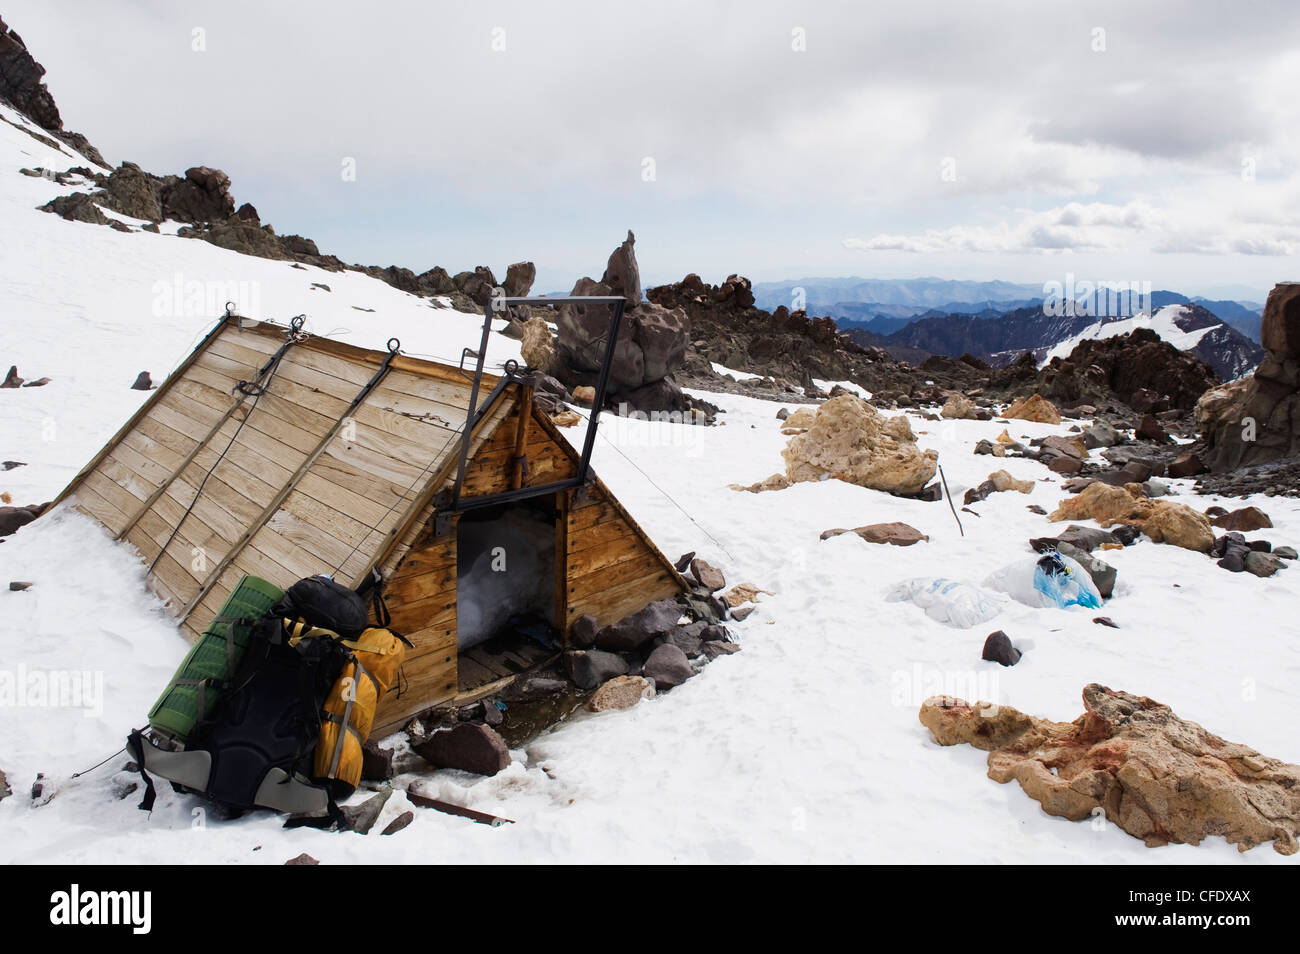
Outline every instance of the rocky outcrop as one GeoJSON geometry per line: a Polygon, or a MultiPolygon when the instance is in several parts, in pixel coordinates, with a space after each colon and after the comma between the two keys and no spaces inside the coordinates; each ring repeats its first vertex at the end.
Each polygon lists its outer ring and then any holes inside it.
{"type": "Polygon", "coordinates": [[[1300,767],[1265,756],[1246,746],[1226,741],[1197,724],[1177,717],[1167,705],[1093,683],[1083,689],[1084,714],[1071,723],[1059,723],[1027,715],[1009,707],[936,697],[923,703],[918,717],[942,746],[966,743],[988,752],[988,776],[1001,784],[1013,780],[1049,814],[1077,821],[1101,816],[1151,847],[1174,843],[1200,844],[1206,837],[1222,837],[1244,851],[1269,841],[1281,855],[1295,854],[1300,826],[1300,767]]]}
{"type": "Polygon", "coordinates": [[[1204,461],[1214,471],[1225,471],[1247,466],[1253,466],[1300,454],[1300,283],[1280,283],[1270,292],[1265,308],[1261,335],[1265,356],[1251,376],[1206,392],[1196,406],[1196,424],[1205,444],[1204,461]]]}
{"type": "Polygon", "coordinates": [[[917,494],[936,473],[937,451],[920,451],[906,418],[902,416],[886,417],[865,401],[851,394],[844,394],[829,400],[818,408],[808,431],[791,437],[782,453],[786,463],[786,476],[792,482],[821,480],[830,477],[869,488],[900,494],[917,494]]]}
{"type": "MultiPolygon", "coordinates": [[[[629,231],[627,240],[611,254],[608,265],[600,283],[586,277],[579,279],[570,293],[575,296],[623,296],[628,302],[618,331],[605,399],[612,406],[626,405],[629,410],[648,412],[685,412],[693,405],[677,384],[673,374],[683,366],[687,349],[689,322],[683,310],[641,300],[639,270],[634,251],[635,236],[629,231]]],[[[611,312],[607,305],[564,305],[556,313],[555,359],[546,370],[570,388],[595,384],[607,344],[611,312]]]]}
{"type": "Polygon", "coordinates": [[[107,165],[98,150],[81,134],[65,130],[59,110],[43,79],[46,71],[31,55],[19,35],[0,20],[0,99],[5,100],[43,129],[49,132],[87,158],[100,165],[107,165]]]}

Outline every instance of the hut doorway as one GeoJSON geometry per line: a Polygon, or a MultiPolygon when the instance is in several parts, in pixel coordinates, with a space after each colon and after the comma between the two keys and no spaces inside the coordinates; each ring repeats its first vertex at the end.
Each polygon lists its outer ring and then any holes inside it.
{"type": "Polygon", "coordinates": [[[543,496],[462,513],[457,530],[457,600],[458,688],[462,694],[530,669],[559,652],[560,631],[557,618],[558,569],[562,562],[557,557],[557,510],[553,496],[543,496]]]}

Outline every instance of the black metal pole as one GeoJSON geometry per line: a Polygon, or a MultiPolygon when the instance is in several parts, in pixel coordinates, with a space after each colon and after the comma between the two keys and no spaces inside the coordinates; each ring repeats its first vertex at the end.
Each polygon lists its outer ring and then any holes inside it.
{"type": "Polygon", "coordinates": [[[592,408],[577,475],[580,483],[585,483],[587,479],[600,415],[604,402],[610,371],[618,341],[618,337],[624,308],[626,303],[623,298],[613,304],[613,313],[610,325],[608,342],[596,385],[592,408]]]}
{"type": "Polygon", "coordinates": [[[459,502],[474,427],[477,398],[484,368],[491,327],[493,299],[484,305],[484,322],[472,386],[456,476],[453,492],[453,504],[459,502]]]}

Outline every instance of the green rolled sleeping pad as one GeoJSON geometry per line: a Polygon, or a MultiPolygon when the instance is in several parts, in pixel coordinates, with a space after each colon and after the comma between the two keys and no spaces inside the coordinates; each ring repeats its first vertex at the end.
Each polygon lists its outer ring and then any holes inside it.
{"type": "Polygon", "coordinates": [[[185,743],[199,721],[208,716],[219,697],[226,681],[237,671],[246,649],[253,622],[264,616],[283,596],[283,591],[265,580],[249,575],[245,575],[182,662],[173,678],[149,712],[149,723],[153,730],[177,742],[185,743]]]}

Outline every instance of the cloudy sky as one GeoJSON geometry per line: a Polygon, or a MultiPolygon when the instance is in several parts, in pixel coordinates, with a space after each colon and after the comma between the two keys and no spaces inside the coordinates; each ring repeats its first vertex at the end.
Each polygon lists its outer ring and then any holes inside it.
{"type": "Polygon", "coordinates": [[[159,174],[205,163],[228,171],[238,201],[251,201],[279,231],[303,233],[348,261],[457,269],[531,259],[539,265],[538,291],[565,290],[579,274],[599,274],[609,250],[633,228],[645,280],[653,285],[695,271],[714,282],[735,271],[760,281],[835,274],[895,279],[922,275],[1035,282],[1064,278],[1144,281],[1193,294],[1262,294],[1276,281],[1300,277],[1300,3],[1282,2],[815,2],[506,3],[383,2],[5,0],[0,12],[40,60],[68,127],[87,134],[113,163],[128,158],[159,174]]]}

